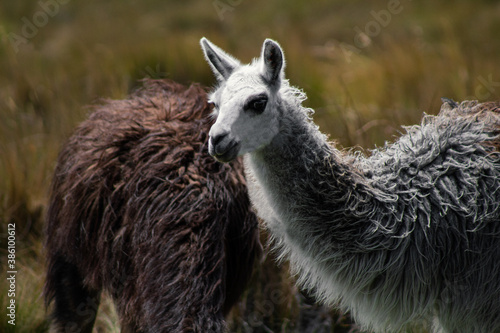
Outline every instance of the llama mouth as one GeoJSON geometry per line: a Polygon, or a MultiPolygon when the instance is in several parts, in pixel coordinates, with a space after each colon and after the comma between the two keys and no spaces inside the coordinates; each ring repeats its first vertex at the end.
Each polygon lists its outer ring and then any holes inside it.
{"type": "Polygon", "coordinates": [[[215,158],[215,159],[221,162],[226,163],[230,162],[235,159],[238,155],[239,149],[239,143],[235,142],[233,142],[225,149],[221,152],[220,153],[215,151],[215,150],[209,153],[215,158]]]}

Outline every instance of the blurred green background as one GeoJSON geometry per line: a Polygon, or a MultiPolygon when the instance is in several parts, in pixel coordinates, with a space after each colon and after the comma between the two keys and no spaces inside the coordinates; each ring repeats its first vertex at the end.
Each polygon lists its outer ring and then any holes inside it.
{"type": "MultiPolygon", "coordinates": [[[[47,192],[58,151],[75,126],[87,116],[87,106],[103,98],[122,98],[139,85],[138,80],[145,77],[168,78],[187,84],[194,82],[210,85],[215,82],[200,50],[199,39],[205,36],[244,62],[258,56],[263,39],[269,37],[281,42],[287,62],[286,73],[292,84],[301,88],[310,96],[306,104],[316,110],[315,120],[340,146],[368,150],[392,140],[401,132],[401,126],[418,122],[424,112],[437,114],[443,96],[461,101],[465,99],[498,100],[500,96],[500,4],[496,1],[442,1],[378,0],[374,1],[224,0],[107,0],[68,0],[0,1],[0,220],[2,272],[6,270],[6,223],[16,223],[17,233],[17,332],[45,332],[47,327],[41,294],[43,279],[43,250],[41,244],[43,216],[47,201],[47,192]]],[[[254,283],[230,318],[230,330],[237,332],[297,332],[294,321],[302,301],[284,267],[277,269],[270,258],[257,273],[254,283]],[[269,285],[287,296],[278,303],[264,303],[269,285]],[[261,312],[258,304],[272,304],[261,312]],[[248,317],[253,304],[253,318],[248,317]]],[[[116,317],[110,301],[106,300],[96,328],[98,332],[117,332],[116,317]]],[[[328,320],[339,320],[339,325],[330,325],[332,332],[348,332],[342,318],[332,313],[328,320]]],[[[14,331],[6,322],[3,310],[0,333],[14,331]]],[[[8,305],[7,292],[0,293],[2,309],[8,305]]],[[[7,289],[6,277],[1,277],[2,291],[7,289]]]]}

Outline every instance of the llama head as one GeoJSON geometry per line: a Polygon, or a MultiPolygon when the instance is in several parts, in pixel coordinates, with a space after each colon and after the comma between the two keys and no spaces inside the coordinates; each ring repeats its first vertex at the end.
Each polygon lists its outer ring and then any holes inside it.
{"type": "Polygon", "coordinates": [[[202,38],[200,42],[206,59],[213,71],[219,84],[210,96],[210,100],[214,105],[214,112],[216,120],[209,133],[209,153],[219,161],[228,162],[241,155],[255,151],[269,144],[279,131],[279,113],[278,106],[280,102],[279,89],[283,80],[284,58],[281,48],[274,40],[266,39],[263,45],[260,58],[247,65],[241,65],[239,61],[232,57],[210,42],[206,38],[202,38]]]}

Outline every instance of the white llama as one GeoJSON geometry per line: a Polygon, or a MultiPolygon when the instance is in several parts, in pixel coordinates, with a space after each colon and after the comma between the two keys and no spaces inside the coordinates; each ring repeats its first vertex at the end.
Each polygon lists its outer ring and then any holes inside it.
{"type": "Polygon", "coordinates": [[[264,42],[261,57],[245,66],[203,37],[201,44],[206,58],[218,80],[218,86],[211,94],[216,120],[210,131],[209,151],[218,161],[229,162],[239,155],[244,155],[246,174],[252,203],[272,234],[283,258],[289,259],[300,284],[313,292],[319,300],[351,311],[354,317],[364,328],[378,332],[400,332],[423,326],[435,332],[500,333],[500,141],[500,103],[455,102],[445,99],[439,116],[425,116],[420,126],[413,126],[396,142],[374,152],[370,157],[352,156],[336,149],[312,122],[310,109],[300,106],[306,95],[290,85],[284,77],[284,56],[279,44],[268,39],[264,42]]]}

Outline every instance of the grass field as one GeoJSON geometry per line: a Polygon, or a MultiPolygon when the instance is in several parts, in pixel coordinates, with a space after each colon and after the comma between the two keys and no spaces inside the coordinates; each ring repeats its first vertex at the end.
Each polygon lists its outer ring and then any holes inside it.
{"type": "MultiPolygon", "coordinates": [[[[245,62],[259,55],[261,43],[267,37],[277,39],[285,51],[288,78],[308,94],[307,104],[316,110],[315,119],[323,130],[345,147],[367,150],[391,140],[401,131],[401,126],[418,122],[424,112],[437,114],[442,96],[458,99],[500,100],[499,40],[500,26],[500,4],[495,1],[436,1],[386,0],[368,1],[230,0],[141,1],[121,0],[96,1],[42,0],[38,1],[0,1],[0,261],[3,273],[8,270],[7,239],[9,224],[16,224],[16,327],[7,323],[6,308],[10,302],[7,275],[0,278],[1,332],[44,332],[48,329],[41,294],[44,267],[41,241],[48,188],[58,152],[63,141],[87,114],[86,106],[103,98],[122,98],[137,86],[140,77],[170,78],[183,83],[199,82],[210,86],[214,81],[208,66],[203,59],[198,42],[204,35],[245,62]]],[[[298,306],[302,304],[292,279],[269,259],[258,271],[254,283],[230,318],[231,332],[294,332],[298,306]],[[270,287],[284,295],[279,302],[264,299],[270,287]]],[[[96,332],[119,332],[112,304],[106,300],[96,327],[96,332]]],[[[325,321],[340,321],[330,325],[332,332],[346,332],[350,329],[342,325],[343,319],[329,313],[325,321]]]]}

